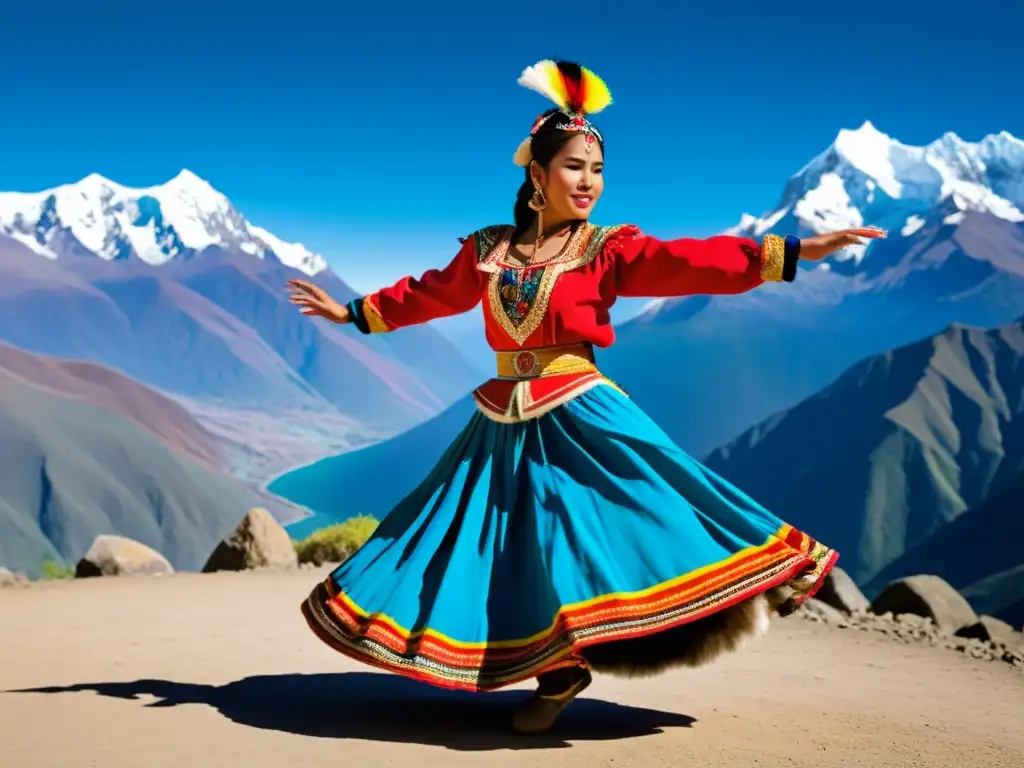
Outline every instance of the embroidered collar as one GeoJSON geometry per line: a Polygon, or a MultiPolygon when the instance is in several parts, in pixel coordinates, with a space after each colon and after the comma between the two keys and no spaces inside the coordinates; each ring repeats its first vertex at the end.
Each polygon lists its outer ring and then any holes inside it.
{"type": "Polygon", "coordinates": [[[608,237],[622,227],[601,227],[588,223],[576,229],[560,256],[536,265],[509,264],[505,259],[509,250],[514,227],[508,226],[479,263],[478,268],[491,274],[487,291],[489,312],[507,335],[521,346],[542,325],[557,279],[562,274],[590,263],[600,252],[608,237]]]}

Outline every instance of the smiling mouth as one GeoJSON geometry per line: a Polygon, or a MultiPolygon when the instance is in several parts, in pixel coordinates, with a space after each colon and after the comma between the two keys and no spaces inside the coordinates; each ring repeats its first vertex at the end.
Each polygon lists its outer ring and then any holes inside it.
{"type": "Polygon", "coordinates": [[[572,198],[577,207],[585,207],[591,203],[593,199],[593,197],[589,195],[572,195],[572,198]]]}

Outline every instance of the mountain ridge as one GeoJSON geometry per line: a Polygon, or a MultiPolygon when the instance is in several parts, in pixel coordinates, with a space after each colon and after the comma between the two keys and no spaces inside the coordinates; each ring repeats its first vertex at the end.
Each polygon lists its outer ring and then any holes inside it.
{"type": "MultiPolygon", "coordinates": [[[[371,434],[387,435],[428,418],[478,383],[479,376],[448,340],[428,325],[407,330],[401,338],[361,335],[354,329],[299,315],[283,290],[288,279],[305,275],[270,259],[255,258],[240,251],[211,246],[194,257],[153,265],[134,259],[108,261],[97,258],[46,258],[0,233],[0,340],[29,351],[93,362],[113,368],[181,400],[201,405],[192,413],[207,413],[210,407],[238,411],[238,421],[251,421],[247,414],[280,415],[280,431],[307,433],[309,443],[325,453],[371,434]]],[[[253,469],[268,476],[309,458],[308,451],[295,444],[293,457],[266,455],[267,467],[253,469]]],[[[355,293],[329,269],[309,277],[343,301],[355,293]]],[[[265,436],[254,436],[254,442],[266,443],[265,436]]]]}
{"type": "Polygon", "coordinates": [[[925,539],[887,566],[863,587],[868,595],[877,595],[888,581],[924,572],[935,573],[963,593],[979,613],[994,615],[1018,627],[1024,626],[1024,555],[1019,544],[1024,536],[1024,467],[1004,488],[989,496],[925,539]]]}
{"type": "Polygon", "coordinates": [[[702,456],[772,413],[795,404],[830,383],[856,360],[933,335],[954,320],[986,328],[1011,321],[1024,311],[1024,223],[1010,223],[986,213],[970,212],[956,222],[924,227],[911,234],[875,242],[856,270],[850,261],[802,269],[794,283],[766,285],[742,295],[683,298],[653,303],[648,310],[617,328],[618,342],[605,353],[607,373],[627,385],[652,416],[687,450],[702,456]],[[670,381],[677,397],[666,402],[661,394],[670,381]],[[700,360],[700,377],[695,376],[693,360],[700,360]]]}
{"type": "MultiPolygon", "coordinates": [[[[745,213],[729,233],[759,236],[782,228],[799,236],[873,224],[911,235],[921,214],[930,212],[946,200],[950,205],[947,223],[955,223],[957,215],[969,210],[986,212],[1013,223],[1024,222],[1024,142],[1005,131],[987,135],[977,142],[969,142],[950,132],[924,146],[907,145],[878,130],[868,119],[857,130],[841,129],[833,142],[789,178],[776,207],[758,217],[745,213]]],[[[840,254],[838,260],[852,258],[858,262],[864,258],[866,248],[852,247],[840,254]]]]}
{"type": "Polygon", "coordinates": [[[706,466],[740,486],[779,515],[843,552],[847,570],[860,583],[867,583],[904,554],[993,495],[1013,485],[1024,466],[1024,325],[1012,324],[986,330],[955,323],[936,336],[859,362],[823,391],[753,427],[708,456],[706,466]],[[783,473],[766,456],[787,456],[783,473]]]}
{"type": "Polygon", "coordinates": [[[163,183],[147,187],[128,187],[94,173],[74,182],[37,192],[0,192],[0,233],[7,234],[38,254],[54,259],[86,251],[106,260],[137,259],[151,265],[195,257],[211,246],[232,247],[258,258],[270,258],[312,276],[328,268],[323,256],[310,251],[300,243],[288,243],[248,221],[223,194],[188,169],[184,169],[163,183]]]}

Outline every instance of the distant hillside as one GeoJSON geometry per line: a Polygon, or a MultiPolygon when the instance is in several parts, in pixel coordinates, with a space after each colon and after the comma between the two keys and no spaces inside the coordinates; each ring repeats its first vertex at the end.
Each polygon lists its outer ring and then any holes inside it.
{"type": "Polygon", "coordinates": [[[865,586],[870,595],[877,594],[890,580],[919,573],[933,573],[942,577],[966,596],[978,612],[998,616],[1018,628],[1024,626],[1024,504],[1024,469],[1011,483],[953,521],[938,530],[885,568],[865,586]]]}
{"type": "Polygon", "coordinates": [[[117,412],[130,419],[139,427],[150,432],[170,447],[211,467],[221,468],[227,459],[227,446],[194,419],[184,407],[147,387],[108,368],[95,364],[34,354],[0,342],[0,373],[18,378],[41,391],[91,404],[108,411],[117,412]]]}
{"type": "Polygon", "coordinates": [[[85,553],[97,534],[115,533],[131,537],[159,550],[179,569],[199,569],[219,540],[231,531],[249,508],[262,505],[286,520],[300,515],[297,510],[228,475],[222,468],[229,450],[176,403],[115,372],[93,364],[54,360],[0,345],[0,566],[38,576],[46,558],[73,563],[85,553]]]}
{"type": "Polygon", "coordinates": [[[268,490],[294,503],[313,510],[314,516],[301,520],[288,528],[293,538],[302,538],[322,527],[363,513],[381,517],[422,481],[467,424],[477,408],[471,396],[466,396],[433,419],[386,441],[324,459],[281,475],[268,485],[268,490]]]}
{"type": "MultiPolygon", "coordinates": [[[[788,521],[840,550],[846,568],[859,583],[867,582],[973,506],[1008,490],[1024,468],[1024,322],[988,331],[956,325],[938,336],[860,362],[819,394],[760,423],[709,456],[705,463],[788,521]]],[[[962,551],[961,557],[978,558],[977,571],[987,573],[990,546],[962,551]]],[[[939,562],[930,564],[926,571],[942,573],[939,562]]]]}

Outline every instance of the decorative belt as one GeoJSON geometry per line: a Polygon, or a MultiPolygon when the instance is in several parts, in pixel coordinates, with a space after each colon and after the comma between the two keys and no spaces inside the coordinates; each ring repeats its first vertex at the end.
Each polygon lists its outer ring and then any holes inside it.
{"type": "Polygon", "coordinates": [[[575,344],[506,352],[502,351],[496,352],[497,374],[500,378],[517,379],[525,379],[574,373],[582,373],[596,370],[592,348],[588,343],[575,344]]]}

